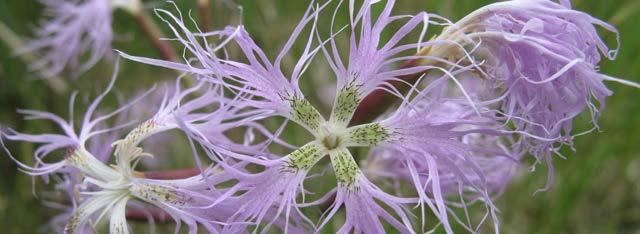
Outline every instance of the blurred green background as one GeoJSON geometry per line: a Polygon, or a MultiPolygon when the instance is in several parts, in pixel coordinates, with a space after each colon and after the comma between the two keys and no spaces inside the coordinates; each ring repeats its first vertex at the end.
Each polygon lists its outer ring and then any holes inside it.
{"type": "MultiPolygon", "coordinates": [[[[564,150],[568,160],[555,158],[556,173],[554,186],[548,191],[533,195],[534,190],[544,187],[547,172],[540,165],[536,172],[520,174],[503,195],[497,199],[503,233],[640,233],[640,149],[636,148],[640,145],[640,91],[614,83],[608,84],[615,93],[608,101],[600,122],[601,132],[578,138],[576,142],[577,151],[564,150]]],[[[0,48],[0,124],[31,133],[55,130],[49,123],[25,121],[15,112],[17,108],[43,109],[66,117],[67,101],[72,89],[82,90],[82,94],[94,94],[103,88],[111,74],[112,64],[104,61],[78,79],[62,78],[69,88],[63,92],[55,91],[49,82],[39,79],[36,73],[28,71],[25,61],[14,55],[11,48],[2,41],[0,48]]],[[[48,233],[45,224],[58,211],[43,206],[41,197],[32,195],[32,179],[18,171],[14,163],[3,155],[0,159],[0,233],[48,233]]],[[[573,2],[574,7],[615,25],[621,33],[622,46],[616,61],[603,61],[601,69],[606,74],[640,82],[640,0],[582,0],[573,2]]],[[[279,50],[307,6],[307,1],[279,0],[237,0],[236,4],[243,6],[242,20],[258,43],[272,56],[279,50]]],[[[0,20],[21,37],[31,36],[30,30],[38,23],[41,7],[35,0],[1,0],[0,5],[0,20]]],[[[492,1],[462,0],[398,0],[395,12],[409,14],[424,10],[442,15],[454,20],[492,1]]],[[[121,60],[122,66],[116,86],[117,91],[128,96],[157,82],[171,79],[176,75],[165,70],[121,60]]],[[[116,36],[113,47],[131,54],[158,57],[150,43],[140,32],[132,17],[123,11],[116,11],[113,26],[116,36]]],[[[237,23],[241,16],[230,2],[211,1],[212,26],[219,28],[229,23],[237,23]]],[[[10,144],[15,156],[29,163],[34,146],[29,144],[10,144]]],[[[310,76],[322,76],[328,69],[324,63],[311,67],[310,76]]],[[[195,8],[195,0],[181,0],[177,2],[183,12],[195,8]]],[[[172,7],[162,2],[145,1],[148,7],[172,7]]],[[[41,182],[35,182],[38,195],[49,187],[41,182]]],[[[181,162],[180,158],[170,159],[178,167],[188,166],[190,162],[181,162]]],[[[586,129],[588,125],[585,119],[577,123],[577,128],[586,129]]],[[[307,93],[317,90],[309,84],[302,88],[307,93]]],[[[116,100],[108,100],[106,106],[115,106],[116,100]]],[[[289,65],[295,60],[288,58],[289,65]]]]}

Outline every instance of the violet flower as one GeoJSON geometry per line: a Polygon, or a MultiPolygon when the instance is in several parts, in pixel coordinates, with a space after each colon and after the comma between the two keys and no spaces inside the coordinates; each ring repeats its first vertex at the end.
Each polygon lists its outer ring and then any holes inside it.
{"type": "MultiPolygon", "coordinates": [[[[236,208],[228,206],[217,206],[214,211],[206,206],[215,201],[219,193],[208,184],[208,177],[218,172],[215,168],[204,170],[200,175],[181,180],[153,180],[144,178],[143,174],[134,170],[137,160],[143,156],[151,156],[138,146],[146,137],[172,129],[178,129],[185,121],[192,124],[201,119],[221,119],[217,115],[223,115],[229,118],[234,117],[223,112],[213,113],[197,113],[198,109],[221,99],[208,97],[214,89],[205,89],[204,93],[193,99],[188,96],[204,86],[200,85],[184,91],[180,91],[170,98],[166,99],[159,112],[151,119],[143,122],[124,137],[108,144],[114,147],[115,165],[111,166],[100,160],[87,149],[87,142],[98,135],[121,129],[131,124],[126,124],[104,129],[96,129],[107,120],[135,104],[137,99],[107,114],[95,117],[94,113],[101,101],[113,88],[118,68],[107,88],[88,107],[79,130],[75,131],[73,119],[67,121],[56,115],[44,112],[25,110],[20,112],[28,114],[27,119],[46,119],[54,122],[63,130],[64,134],[44,134],[36,135],[21,133],[11,130],[3,134],[3,138],[14,141],[23,141],[43,144],[35,150],[36,166],[28,166],[16,160],[5,147],[6,152],[27,174],[37,176],[59,173],[70,173],[76,170],[83,174],[82,184],[79,188],[79,202],[65,228],[65,232],[77,233],[89,223],[98,223],[106,214],[110,212],[110,233],[129,233],[125,216],[125,210],[130,199],[136,198],[154,205],[162,209],[178,222],[185,222],[189,227],[190,233],[195,233],[199,224],[211,232],[216,232],[222,229],[224,222],[236,208]],[[47,163],[45,157],[60,149],[67,149],[65,158],[56,163],[47,163]]],[[[70,103],[70,116],[73,116],[74,93],[70,103]]],[[[215,132],[210,124],[208,131],[215,132]]]]}
{"type": "Polygon", "coordinates": [[[592,22],[613,30],[609,25],[561,4],[545,1],[512,1],[493,4],[481,9],[455,24],[440,16],[423,12],[416,15],[391,15],[395,0],[388,0],[379,15],[372,13],[372,6],[380,1],[366,0],[361,5],[349,0],[349,50],[339,48],[336,37],[343,29],[334,31],[333,22],[327,39],[317,30],[320,15],[328,5],[311,4],[274,60],[270,60],[242,25],[206,33],[189,31],[182,16],[156,9],[157,15],[170,26],[178,42],[184,46],[184,63],[120,54],[130,60],[172,69],[185,74],[177,79],[175,88],[164,96],[154,116],[138,125],[122,138],[112,142],[116,164],[110,167],[85,148],[86,142],[94,137],[126,126],[101,128],[101,123],[128,108],[130,104],[98,118],[93,114],[102,98],[112,89],[115,76],[107,89],[88,108],[79,132],[75,132],[74,124],[50,113],[23,110],[31,118],[52,120],[63,129],[64,134],[29,135],[11,130],[3,134],[6,139],[43,144],[35,152],[36,166],[28,166],[13,159],[30,175],[65,174],[70,167],[84,174],[80,200],[66,229],[76,231],[110,213],[110,232],[128,233],[125,210],[134,200],[146,202],[168,213],[179,223],[185,222],[193,234],[201,225],[211,232],[268,232],[275,226],[285,232],[320,232],[342,209],[346,218],[338,233],[383,233],[389,227],[403,233],[433,231],[439,228],[452,234],[454,221],[470,232],[479,232],[484,223],[492,222],[496,233],[500,230],[497,208],[491,199],[502,191],[517,170],[526,150],[546,159],[571,137],[571,120],[585,109],[593,110],[594,122],[600,110],[591,101],[592,96],[600,102],[611,93],[603,84],[604,80],[621,81],[597,72],[601,49],[609,59],[614,57],[596,33],[592,22]],[[176,128],[186,134],[201,174],[181,180],[153,180],[134,170],[141,156],[152,156],[140,146],[145,139],[176,128]],[[335,101],[328,120],[306,99],[299,86],[300,78],[320,50],[337,78],[335,101]],[[353,126],[349,124],[357,107],[365,97],[378,88],[401,99],[401,105],[372,123],[353,126]],[[317,200],[307,201],[306,183],[320,163],[328,155],[337,186],[317,200]],[[289,121],[302,126],[314,139],[299,147],[290,145],[279,137],[289,121]],[[290,74],[283,73],[282,60],[301,39],[305,47],[290,74]],[[385,180],[411,184],[409,194],[384,190],[377,183],[385,180]],[[404,83],[411,89],[407,95],[401,92],[390,83],[403,82],[398,76],[424,74],[416,84],[404,83]],[[306,216],[302,209],[328,203],[332,204],[317,221],[306,216]],[[466,207],[474,203],[484,206],[486,214],[474,225],[466,207]],[[371,147],[372,151],[362,166],[354,157],[350,148],[371,147]],[[441,35],[429,41],[422,40],[429,26],[449,25],[441,35]],[[61,162],[47,163],[46,156],[62,148],[69,148],[68,155],[61,162]],[[272,117],[285,118],[283,123],[274,133],[259,122],[272,117]],[[294,149],[283,156],[270,152],[269,147],[275,144],[294,149]],[[401,25],[387,41],[379,36],[393,24],[401,25]],[[244,131],[244,142],[232,140],[227,131],[244,131]],[[202,151],[216,164],[207,168],[198,158],[202,151]],[[229,45],[239,49],[239,59],[226,50],[229,45]],[[416,224],[411,207],[419,209],[420,224],[416,224]],[[181,81],[194,77],[194,84],[184,88],[181,81]],[[427,220],[427,209],[435,215],[435,221],[427,220]],[[457,217],[456,208],[464,210],[465,218],[457,217]],[[255,131],[267,140],[255,142],[255,131]],[[416,61],[423,62],[409,68],[402,65],[416,61]],[[427,222],[434,223],[432,230],[425,230],[427,222]],[[301,33],[310,30],[305,41],[301,33]],[[216,44],[209,44],[212,37],[217,38],[216,44]]]}
{"type": "Polygon", "coordinates": [[[35,38],[29,41],[19,53],[36,53],[40,55],[35,62],[30,64],[31,69],[39,71],[44,78],[56,76],[68,68],[75,76],[86,71],[95,65],[101,59],[112,55],[111,43],[113,34],[111,26],[112,20],[112,11],[117,8],[123,8],[135,12],[140,6],[140,2],[135,0],[39,0],[44,6],[44,14],[46,18],[34,32],[35,38]],[[89,54],[87,58],[82,58],[85,54],[89,54]]]}
{"type": "MultiPolygon", "coordinates": [[[[157,11],[161,17],[167,16],[177,38],[185,47],[185,51],[192,54],[193,58],[184,58],[188,63],[184,64],[127,55],[122,55],[133,60],[197,75],[201,79],[216,84],[223,84],[236,92],[251,94],[237,103],[244,108],[251,107],[256,109],[255,117],[282,116],[305,127],[315,139],[282,158],[274,159],[247,156],[233,152],[214,142],[200,141],[203,146],[214,152],[221,152],[239,162],[259,165],[266,169],[257,173],[246,172],[242,163],[237,167],[221,162],[225,171],[238,181],[226,191],[215,204],[238,203],[243,208],[231,216],[229,223],[253,223],[257,225],[266,222],[265,230],[282,217],[286,220],[284,231],[289,230],[289,220],[293,218],[320,230],[342,206],[346,206],[347,220],[340,232],[383,232],[383,219],[401,232],[414,233],[407,204],[438,204],[432,208],[449,233],[451,231],[447,211],[437,183],[433,185],[436,197],[427,197],[422,186],[416,186],[420,197],[399,197],[386,193],[367,179],[347,148],[354,147],[373,146],[384,143],[400,146],[420,143],[406,138],[418,139],[429,131],[405,133],[396,132],[398,128],[411,127],[411,121],[430,120],[423,115],[415,115],[416,120],[399,119],[392,124],[393,120],[360,126],[346,127],[355,109],[364,96],[398,76],[433,70],[444,74],[443,80],[453,79],[456,74],[470,70],[470,68],[438,57],[404,55],[423,46],[453,43],[442,39],[426,42],[401,43],[406,36],[415,31],[424,34],[428,24],[440,24],[429,17],[440,20],[439,16],[423,13],[413,16],[391,16],[391,10],[396,2],[388,0],[382,13],[375,19],[371,12],[371,6],[375,2],[365,1],[356,12],[356,4],[350,1],[351,29],[351,47],[346,65],[342,63],[333,34],[324,42],[315,31],[315,19],[325,5],[309,8],[280,53],[272,64],[242,26],[209,33],[195,33],[188,31],[182,19],[162,10],[157,11]],[[338,79],[337,93],[330,119],[326,120],[303,96],[298,86],[300,76],[317,50],[322,50],[328,59],[338,79]],[[299,197],[306,195],[303,186],[310,169],[326,155],[330,156],[338,187],[317,202],[299,202],[299,197]],[[288,78],[280,71],[280,61],[299,37],[300,32],[312,22],[311,33],[302,55],[288,78]],[[218,58],[215,53],[221,48],[210,46],[197,36],[217,36],[224,40],[220,43],[235,43],[241,49],[245,63],[228,58],[218,58]],[[335,192],[336,198],[318,227],[306,218],[299,208],[317,205],[321,201],[332,197],[335,192]],[[454,71],[431,65],[388,70],[389,65],[419,58],[429,58],[456,67],[454,71]],[[378,35],[389,23],[407,20],[389,41],[383,42],[378,35]],[[313,48],[313,38],[318,38],[319,47],[313,48]],[[390,211],[384,210],[378,201],[393,209],[390,211]]],[[[448,162],[450,168],[461,167],[473,151],[499,154],[503,151],[465,145],[460,138],[473,133],[493,133],[500,136],[500,131],[478,129],[456,132],[442,129],[446,134],[433,136],[442,145],[432,145],[433,150],[403,150],[407,162],[429,160],[432,153],[441,153],[440,159],[452,155],[463,163],[448,162]]],[[[450,125],[472,125],[476,121],[490,129],[497,125],[489,120],[474,120],[472,108],[458,119],[454,119],[450,125]]],[[[473,187],[487,199],[486,183],[477,182],[473,187]]],[[[410,111],[408,107],[402,107],[396,116],[404,116],[410,111]]],[[[389,89],[407,101],[410,97],[389,89]]],[[[475,178],[483,178],[483,174],[477,174],[475,178]]],[[[455,174],[463,180],[465,175],[455,174]]]]}
{"type": "Polygon", "coordinates": [[[559,149],[564,145],[572,146],[573,138],[584,133],[574,133],[572,123],[574,118],[588,109],[595,127],[587,132],[598,129],[597,120],[605,105],[605,98],[613,94],[603,82],[608,80],[639,87],[637,84],[599,73],[599,66],[602,56],[610,60],[614,60],[620,46],[618,32],[612,25],[582,12],[571,9],[570,1],[524,0],[515,0],[491,4],[477,10],[447,28],[439,37],[456,40],[461,44],[470,44],[479,48],[473,54],[476,59],[485,61],[479,64],[480,76],[486,76],[494,90],[494,98],[478,101],[491,113],[499,113],[507,117],[502,122],[515,124],[514,130],[522,133],[524,148],[537,157],[538,161],[546,161],[551,169],[551,156],[559,155],[559,149]],[[618,44],[615,49],[610,49],[598,33],[595,26],[598,26],[614,34],[618,44]]]}
{"type": "Polygon", "coordinates": [[[478,116],[462,95],[455,96],[443,96],[442,92],[450,89],[441,87],[449,85],[445,81],[446,77],[434,81],[417,96],[401,105],[394,113],[376,123],[355,127],[351,131],[351,139],[365,145],[375,145],[366,163],[366,174],[377,180],[390,179],[397,187],[403,180],[414,185],[422,203],[429,207],[440,220],[446,231],[451,232],[449,213],[462,227],[471,232],[478,232],[485,220],[474,226],[468,216],[467,206],[479,202],[483,203],[497,230],[499,230],[499,221],[497,217],[497,209],[492,201],[492,197],[501,193],[519,167],[521,154],[511,147],[515,145],[508,132],[499,124],[498,119],[478,116]],[[453,211],[456,206],[462,208],[467,216],[463,222],[453,211]],[[377,134],[382,138],[370,138],[377,134]]]}
{"type": "Polygon", "coordinates": [[[211,83],[225,83],[225,87],[231,89],[235,92],[245,94],[250,97],[244,100],[243,104],[254,108],[256,118],[280,115],[288,118],[311,130],[317,130],[320,116],[304,97],[298,86],[298,80],[308,64],[310,59],[317,51],[310,48],[312,41],[309,41],[303,54],[290,75],[291,79],[284,76],[281,66],[281,61],[291,48],[305,26],[315,18],[315,12],[310,6],[309,8],[274,62],[270,62],[265,54],[247,33],[243,26],[234,27],[228,27],[224,30],[205,33],[192,32],[186,27],[181,14],[176,16],[165,10],[157,9],[156,14],[171,27],[176,37],[175,39],[184,45],[186,51],[196,59],[185,59],[187,64],[133,56],[120,52],[122,56],[131,60],[190,73],[209,78],[211,83]],[[216,53],[232,41],[240,48],[248,64],[217,57],[216,53]],[[206,42],[206,37],[217,37],[222,38],[220,44],[213,47],[206,42]],[[228,82],[222,79],[232,79],[235,83],[228,82]],[[296,109],[305,113],[292,113],[296,109]]]}
{"type": "MultiPolygon", "coordinates": [[[[613,81],[636,87],[640,85],[600,73],[599,66],[602,56],[610,60],[614,60],[619,48],[619,35],[615,27],[586,13],[571,9],[570,1],[524,0],[513,0],[491,4],[474,11],[456,23],[447,23],[447,28],[436,38],[453,41],[460,46],[439,45],[426,47],[418,54],[451,55],[459,59],[467,59],[474,67],[475,73],[469,73],[465,79],[485,80],[483,98],[469,101],[484,113],[504,116],[500,121],[505,125],[512,125],[511,130],[519,136],[517,148],[525,153],[529,153],[536,157],[536,164],[545,162],[548,169],[548,182],[543,190],[550,188],[553,180],[553,168],[552,159],[554,155],[565,158],[559,151],[564,145],[573,149],[573,138],[599,129],[597,122],[600,112],[605,108],[605,98],[613,94],[603,81],[613,81]],[[577,133],[573,132],[573,119],[586,111],[591,115],[593,128],[577,133]],[[614,34],[617,43],[616,48],[610,49],[597,32],[596,25],[614,34]]],[[[478,88],[471,86],[466,86],[461,90],[478,88]]]]}

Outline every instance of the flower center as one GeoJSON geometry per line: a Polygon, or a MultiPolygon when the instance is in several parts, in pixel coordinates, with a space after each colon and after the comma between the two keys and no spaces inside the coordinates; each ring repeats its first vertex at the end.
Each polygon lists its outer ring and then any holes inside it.
{"type": "Polygon", "coordinates": [[[334,134],[328,134],[321,141],[327,150],[331,150],[335,149],[339,147],[342,141],[340,137],[334,134]]]}
{"type": "Polygon", "coordinates": [[[340,147],[343,147],[346,139],[344,136],[345,129],[332,123],[328,122],[323,122],[325,123],[321,124],[320,130],[316,141],[325,147],[325,150],[330,151],[340,147]]]}

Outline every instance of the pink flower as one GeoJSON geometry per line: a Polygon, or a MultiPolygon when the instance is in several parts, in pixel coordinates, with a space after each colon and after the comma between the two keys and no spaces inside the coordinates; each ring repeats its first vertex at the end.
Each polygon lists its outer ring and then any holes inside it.
{"type": "Polygon", "coordinates": [[[63,0],[39,0],[45,7],[44,13],[50,18],[35,30],[35,38],[27,43],[25,47],[20,53],[36,52],[40,54],[35,62],[31,64],[29,68],[40,71],[45,78],[58,75],[68,67],[76,76],[88,70],[104,57],[111,56],[111,49],[112,31],[111,27],[112,17],[112,7],[109,0],[89,0],[81,1],[75,0],[71,1],[63,0]],[[86,53],[90,54],[87,59],[80,59],[86,53]]]}

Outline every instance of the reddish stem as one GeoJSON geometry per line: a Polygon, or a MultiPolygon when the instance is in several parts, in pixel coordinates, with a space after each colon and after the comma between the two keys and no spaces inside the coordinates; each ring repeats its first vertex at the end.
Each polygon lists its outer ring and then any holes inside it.
{"type": "Polygon", "coordinates": [[[201,170],[197,168],[185,168],[183,169],[167,170],[142,172],[142,176],[145,178],[152,179],[166,180],[177,179],[182,179],[187,178],[201,174],[201,170]]]}
{"type": "Polygon", "coordinates": [[[198,0],[198,9],[200,17],[200,29],[204,32],[208,32],[210,29],[210,22],[211,18],[210,11],[210,0],[198,0]]]}
{"type": "MultiPolygon", "coordinates": [[[[351,120],[350,125],[360,124],[369,122],[384,112],[394,100],[395,96],[381,89],[376,89],[363,99],[358,106],[351,120]]],[[[409,88],[406,83],[395,80],[388,82],[397,89],[404,92],[409,88]]],[[[399,77],[397,77],[411,84],[416,82],[420,76],[420,74],[413,74],[399,77]]],[[[401,68],[406,68],[415,66],[418,64],[419,60],[412,60],[405,63],[401,68]]]]}
{"type": "Polygon", "coordinates": [[[162,210],[154,207],[149,207],[144,210],[136,209],[127,209],[126,214],[126,218],[129,220],[143,221],[147,221],[151,218],[155,222],[169,222],[173,220],[169,214],[162,210]]]}
{"type": "Polygon", "coordinates": [[[141,10],[134,14],[134,18],[143,31],[144,33],[151,42],[163,59],[172,61],[176,61],[177,56],[175,51],[173,47],[166,41],[160,39],[165,37],[162,32],[153,21],[146,12],[141,10]]]}

